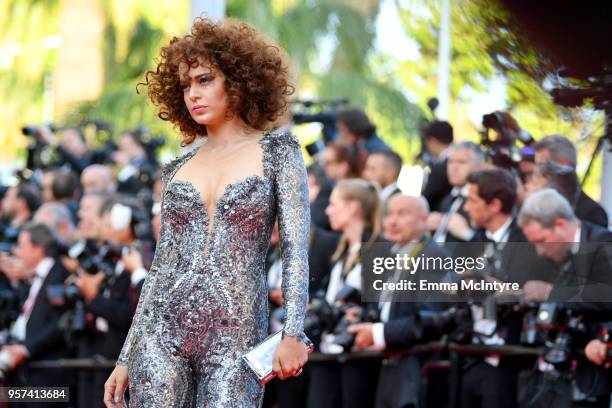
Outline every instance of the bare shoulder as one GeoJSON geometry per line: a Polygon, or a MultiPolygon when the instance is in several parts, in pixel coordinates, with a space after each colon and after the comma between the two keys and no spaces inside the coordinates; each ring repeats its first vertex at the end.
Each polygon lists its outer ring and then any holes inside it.
{"type": "Polygon", "coordinates": [[[159,173],[163,183],[164,184],[168,183],[174,172],[178,167],[192,156],[194,155],[198,148],[193,148],[185,152],[181,153],[175,158],[168,162],[160,166],[159,173]]]}

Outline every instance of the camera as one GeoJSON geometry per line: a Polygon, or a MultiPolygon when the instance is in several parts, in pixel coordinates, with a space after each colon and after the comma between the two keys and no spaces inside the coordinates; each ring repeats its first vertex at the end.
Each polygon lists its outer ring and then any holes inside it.
{"type": "Polygon", "coordinates": [[[336,110],[348,103],[348,98],[341,98],[339,99],[314,101],[306,100],[298,100],[292,101],[293,106],[297,106],[292,113],[292,119],[294,124],[319,123],[322,125],[322,138],[305,146],[309,155],[313,157],[323,150],[326,144],[334,140],[335,134],[336,110]]]}
{"type": "Polygon", "coordinates": [[[361,306],[361,291],[347,284],[339,290],[333,305],[326,301],[324,292],[320,291],[313,298],[305,319],[305,332],[316,344],[320,344],[321,352],[328,354],[337,354],[350,352],[355,340],[355,335],[347,332],[348,325],[364,322],[373,322],[378,320],[378,310],[361,306]],[[346,311],[355,307],[357,321],[352,321],[347,318],[346,311]]]}
{"type": "Polygon", "coordinates": [[[515,119],[509,114],[505,112],[496,111],[482,116],[482,125],[484,129],[481,133],[481,145],[485,148],[487,158],[496,166],[508,169],[516,173],[520,173],[518,165],[521,161],[534,161],[535,152],[532,147],[535,141],[531,135],[519,126],[515,119]],[[523,148],[519,148],[515,142],[519,141],[523,144],[523,148]],[[497,137],[491,137],[493,133],[497,137]]]}
{"type": "Polygon", "coordinates": [[[575,315],[572,310],[563,308],[557,303],[544,302],[539,305],[537,315],[537,324],[539,328],[546,330],[544,343],[546,348],[544,355],[544,360],[554,366],[559,370],[569,370],[571,367],[572,347],[575,337],[586,333],[586,329],[582,315],[575,315]]]}
{"type": "MultiPolygon", "coordinates": [[[[89,274],[96,274],[101,271],[106,275],[100,290],[103,290],[110,285],[110,280],[114,279],[115,273],[115,267],[121,258],[125,246],[108,243],[100,247],[92,240],[78,242],[71,246],[64,244],[59,244],[59,255],[69,257],[78,261],[81,269],[89,274]]],[[[65,285],[59,284],[57,285],[48,285],[47,290],[48,301],[52,306],[65,308],[66,312],[62,316],[59,324],[61,329],[70,333],[79,333],[86,329],[84,298],[79,288],[74,284],[65,285]]]]}

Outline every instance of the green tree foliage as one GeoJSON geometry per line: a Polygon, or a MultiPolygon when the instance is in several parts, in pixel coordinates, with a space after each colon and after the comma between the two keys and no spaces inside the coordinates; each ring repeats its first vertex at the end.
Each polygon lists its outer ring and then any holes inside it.
{"type": "Polygon", "coordinates": [[[186,26],[187,5],[168,1],[158,2],[154,8],[148,2],[104,0],[103,4],[106,17],[103,44],[104,76],[104,90],[97,100],[82,103],[66,116],[66,122],[77,123],[83,120],[102,120],[110,123],[115,133],[140,126],[148,127],[154,134],[167,134],[168,148],[175,149],[178,145],[177,133],[168,122],[161,121],[156,115],[156,109],[149,101],[146,95],[146,87],[137,87],[138,83],[143,81],[145,70],[154,68],[159,56],[159,49],[174,35],[181,35],[186,26]],[[175,22],[168,25],[168,20],[175,22]]]}
{"type": "Polygon", "coordinates": [[[24,124],[42,122],[44,84],[45,74],[50,75],[56,55],[55,50],[45,48],[44,39],[58,32],[58,23],[59,1],[0,0],[0,97],[3,101],[0,117],[0,156],[3,160],[14,158],[27,141],[21,134],[20,129],[24,124]]]}
{"type": "Polygon", "coordinates": [[[377,124],[379,134],[400,154],[407,160],[417,147],[416,143],[410,144],[416,135],[421,113],[420,109],[406,98],[392,77],[381,75],[378,69],[382,57],[374,45],[375,36],[374,23],[380,7],[380,1],[347,1],[305,0],[258,2],[243,0],[229,0],[227,7],[228,16],[239,18],[264,31],[287,51],[295,77],[296,97],[321,99],[348,98],[350,105],[363,107],[377,124]]]}
{"type": "MultiPolygon", "coordinates": [[[[486,84],[495,76],[505,81],[507,110],[516,118],[520,125],[531,133],[536,139],[554,133],[566,135],[577,143],[579,154],[579,173],[586,169],[596,142],[594,137],[582,141],[581,136],[599,128],[602,117],[589,110],[561,108],[554,103],[549,93],[551,87],[561,84],[556,74],[557,66],[539,50],[535,49],[519,28],[518,24],[497,0],[453,0],[451,8],[451,99],[450,122],[461,129],[459,137],[477,139],[476,129],[480,124],[466,124],[466,110],[472,94],[465,90],[487,93],[486,84]]],[[[441,0],[395,0],[406,34],[416,42],[419,50],[419,58],[400,62],[397,74],[416,97],[418,106],[425,106],[426,100],[436,94],[437,51],[441,0]]],[[[596,195],[600,168],[596,166],[587,189],[596,195]]]]}

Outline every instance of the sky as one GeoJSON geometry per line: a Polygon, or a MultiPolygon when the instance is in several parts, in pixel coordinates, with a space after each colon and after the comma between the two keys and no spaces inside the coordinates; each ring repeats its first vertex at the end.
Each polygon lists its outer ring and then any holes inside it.
{"type": "MultiPolygon", "coordinates": [[[[399,60],[414,59],[418,59],[419,55],[418,44],[407,36],[402,26],[394,0],[382,0],[381,8],[376,23],[376,31],[377,35],[375,44],[377,48],[384,52],[394,54],[399,60]]],[[[485,93],[478,93],[471,89],[466,89],[462,91],[462,95],[472,100],[468,105],[468,114],[471,121],[478,127],[480,126],[482,115],[497,110],[504,110],[506,107],[506,90],[504,81],[501,76],[496,76],[491,80],[486,82],[484,88],[488,91],[485,93]]],[[[406,95],[410,94],[408,89],[406,95]]]]}

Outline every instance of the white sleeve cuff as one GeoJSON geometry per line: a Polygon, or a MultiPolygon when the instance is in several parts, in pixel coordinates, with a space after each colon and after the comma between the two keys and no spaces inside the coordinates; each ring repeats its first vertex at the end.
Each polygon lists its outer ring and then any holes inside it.
{"type": "Polygon", "coordinates": [[[380,322],[372,324],[372,328],[373,344],[377,349],[382,349],[386,348],[386,345],[384,337],[384,323],[380,322]]]}
{"type": "Polygon", "coordinates": [[[138,283],[146,277],[147,272],[145,268],[139,268],[132,272],[130,277],[132,286],[135,287],[139,284],[138,283]]]}

